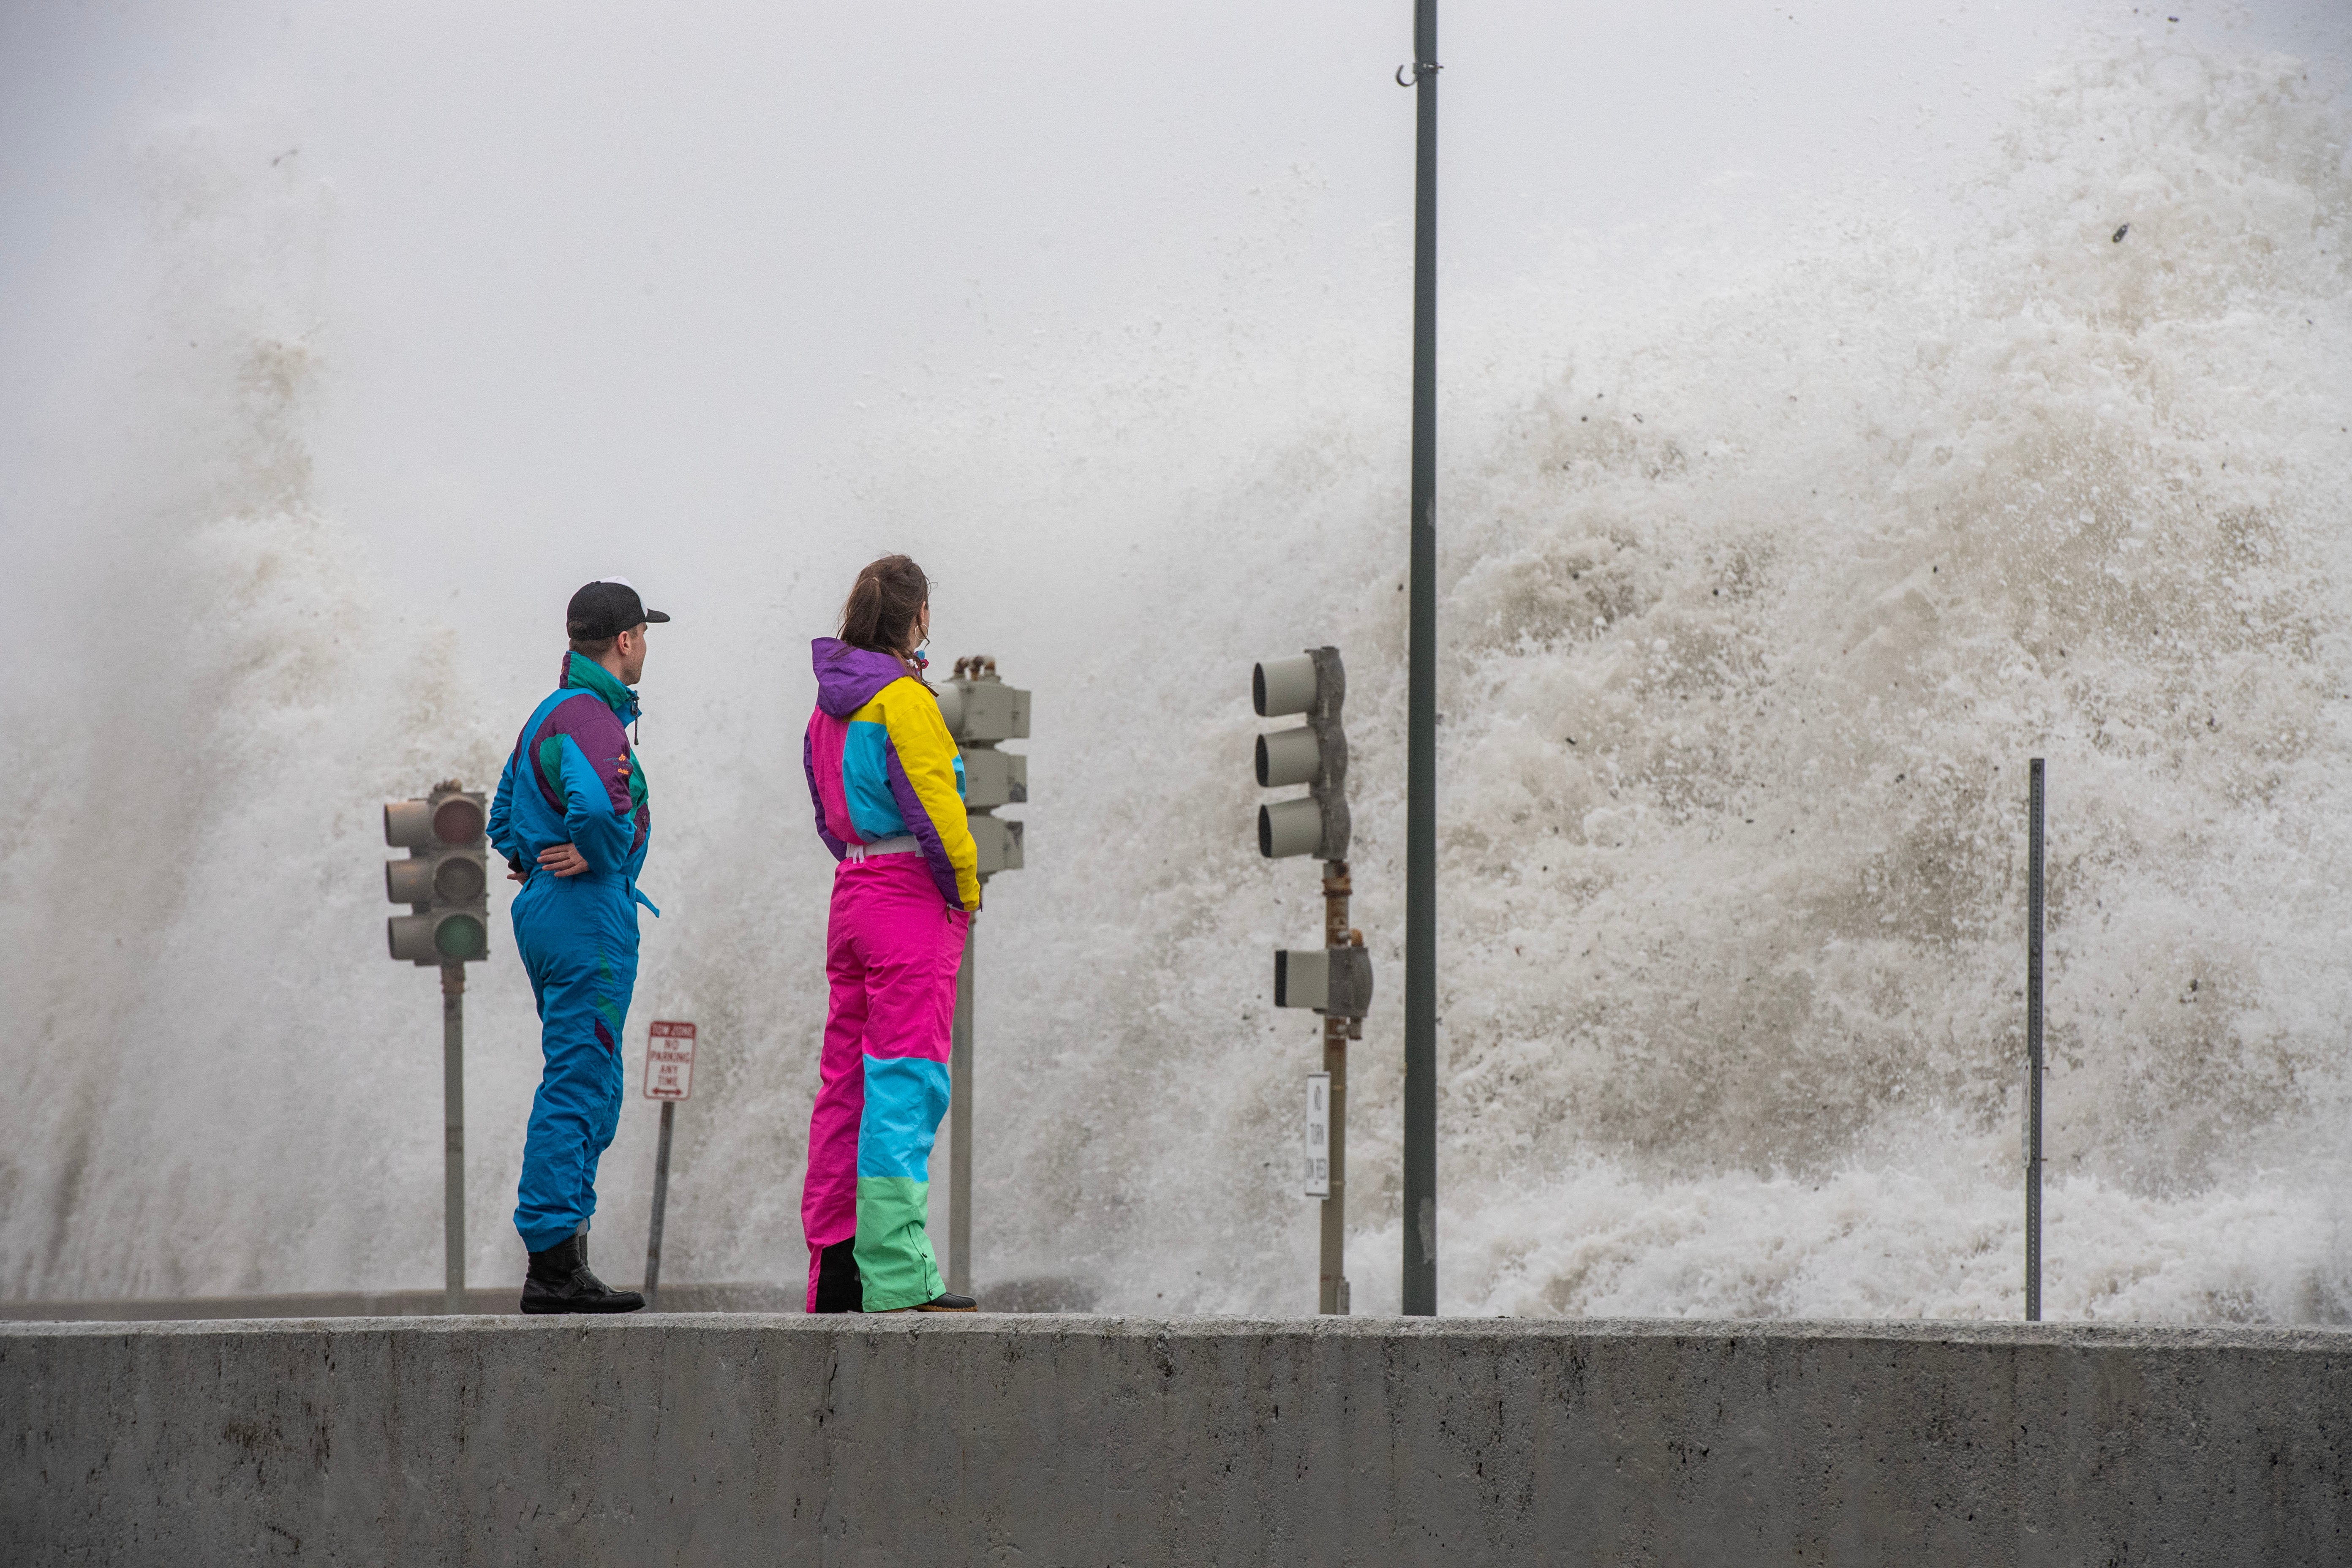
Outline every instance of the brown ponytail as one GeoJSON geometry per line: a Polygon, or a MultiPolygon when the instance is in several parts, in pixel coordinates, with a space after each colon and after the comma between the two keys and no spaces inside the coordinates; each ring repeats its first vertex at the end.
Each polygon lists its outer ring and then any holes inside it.
{"type": "Polygon", "coordinates": [[[838,637],[850,646],[896,656],[906,661],[914,636],[917,618],[928,601],[929,582],[921,568],[904,553],[877,558],[861,570],[843,606],[838,637]]]}

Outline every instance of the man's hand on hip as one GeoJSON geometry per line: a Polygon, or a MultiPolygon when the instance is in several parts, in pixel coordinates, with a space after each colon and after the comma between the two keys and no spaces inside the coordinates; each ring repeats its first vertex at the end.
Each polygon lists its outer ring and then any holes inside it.
{"type": "Polygon", "coordinates": [[[552,846],[540,852],[538,858],[541,868],[560,878],[576,876],[590,869],[588,863],[575,846],[568,842],[552,846]]]}

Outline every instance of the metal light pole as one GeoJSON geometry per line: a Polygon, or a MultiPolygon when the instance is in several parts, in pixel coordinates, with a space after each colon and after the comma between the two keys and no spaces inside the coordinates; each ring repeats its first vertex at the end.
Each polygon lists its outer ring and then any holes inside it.
{"type": "Polygon", "coordinates": [[[1435,0],[1416,0],[1412,83],[1418,97],[1410,543],[1410,618],[1404,1012],[1402,1312],[1433,1316],[1436,1310],[1436,1005],[1435,726],[1436,673],[1435,393],[1437,38],[1435,0]]]}
{"type": "Polygon", "coordinates": [[[946,1282],[948,1290],[959,1294],[970,1293],[971,1197],[971,1180],[972,1147],[972,1044],[974,1008],[974,922],[967,922],[953,1013],[950,1063],[949,1265],[946,1282]]]}
{"type": "Polygon", "coordinates": [[[677,1020],[654,1020],[648,1028],[644,1095],[662,1101],[643,1295],[648,1310],[658,1310],[660,1269],[665,1234],[667,1196],[673,1144],[674,1121],[677,1103],[690,1097],[698,1032],[696,1023],[677,1020]]]}
{"type": "Polygon", "coordinates": [[[2045,851],[2045,760],[2037,757],[2031,762],[2029,801],[2029,869],[2027,952],[2027,1016],[2028,1084],[2024,1111],[2026,1199],[2025,1320],[2037,1322],[2042,1317],[2042,1235],[2043,1043],[2043,942],[2045,851]]]}
{"type": "Polygon", "coordinates": [[[445,1045],[445,1311],[455,1314],[466,1310],[464,1216],[463,1007],[465,972],[462,962],[441,965],[445,1045]]]}

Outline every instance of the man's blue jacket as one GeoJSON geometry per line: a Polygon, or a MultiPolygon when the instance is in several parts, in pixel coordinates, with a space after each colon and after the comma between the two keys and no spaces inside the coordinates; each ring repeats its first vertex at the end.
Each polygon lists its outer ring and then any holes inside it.
{"type": "Polygon", "coordinates": [[[655,908],[635,887],[649,845],[651,817],[645,773],[632,752],[625,726],[640,713],[635,694],[593,659],[568,651],[560,688],[541,703],[523,727],[499,779],[488,826],[488,841],[514,869],[536,877],[540,851],[567,841],[577,848],[590,868],[573,882],[613,885],[635,901],[655,908]]]}

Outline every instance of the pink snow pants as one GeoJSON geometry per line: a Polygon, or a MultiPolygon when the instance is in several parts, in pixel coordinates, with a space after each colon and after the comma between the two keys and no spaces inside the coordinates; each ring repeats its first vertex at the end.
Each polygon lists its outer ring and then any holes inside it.
{"type": "MultiPolygon", "coordinates": [[[[970,916],[945,904],[922,854],[907,852],[839,863],[830,905],[826,964],[831,997],[820,1062],[820,1085],[811,1120],[802,1215],[810,1257],[808,1308],[814,1311],[821,1251],[857,1234],[861,1167],[869,1178],[919,1174],[944,1109],[956,985],[970,916]],[[916,1085],[911,1103],[898,1105],[869,1133],[861,1163],[860,1125],[866,1119],[869,1063],[893,1101],[908,1100],[908,1084],[916,1085]]],[[[858,1239],[860,1268],[868,1274],[937,1279],[919,1215],[897,1216],[896,1238],[870,1237],[896,1251],[920,1250],[921,1258],[867,1258],[869,1237],[858,1239]]],[[[897,1208],[919,1198],[926,1183],[869,1181],[897,1208]]],[[[867,1300],[874,1302],[878,1279],[868,1279],[867,1300]]]]}

